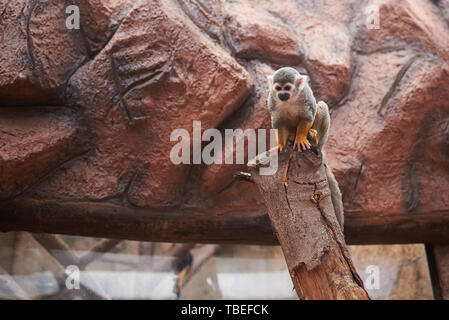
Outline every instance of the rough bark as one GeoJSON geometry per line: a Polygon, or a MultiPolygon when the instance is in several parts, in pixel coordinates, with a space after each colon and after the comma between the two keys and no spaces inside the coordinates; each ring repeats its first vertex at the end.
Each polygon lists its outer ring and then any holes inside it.
{"type": "Polygon", "coordinates": [[[260,163],[264,163],[267,157],[272,161],[278,158],[278,169],[274,175],[260,175],[259,170],[259,161],[250,161],[249,165],[252,176],[264,199],[270,219],[281,246],[297,293],[300,299],[369,299],[361,281],[353,265],[345,244],[344,237],[335,215],[332,203],[324,166],[320,157],[311,151],[300,153],[293,151],[284,152],[277,156],[278,151],[274,150],[262,156],[260,163]],[[283,184],[283,178],[286,173],[287,183],[283,184]]]}

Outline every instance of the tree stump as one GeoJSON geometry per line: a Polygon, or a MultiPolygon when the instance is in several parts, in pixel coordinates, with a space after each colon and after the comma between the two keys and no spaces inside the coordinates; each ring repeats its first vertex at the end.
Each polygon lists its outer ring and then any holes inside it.
{"type": "Polygon", "coordinates": [[[256,183],[265,202],[272,225],[283,251],[294,286],[300,299],[369,299],[362,282],[353,265],[345,244],[344,237],[334,212],[325,171],[325,165],[315,151],[310,151],[299,153],[288,148],[278,155],[278,150],[270,150],[252,160],[248,163],[252,181],[256,183]],[[271,161],[275,161],[278,156],[278,169],[274,175],[261,175],[259,169],[271,161]]]}

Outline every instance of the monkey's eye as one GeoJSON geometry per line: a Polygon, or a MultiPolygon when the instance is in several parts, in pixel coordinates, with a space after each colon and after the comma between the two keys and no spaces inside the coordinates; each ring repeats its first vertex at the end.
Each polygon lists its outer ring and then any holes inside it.
{"type": "Polygon", "coordinates": [[[280,86],[276,86],[275,89],[275,90],[280,91],[282,88],[280,86]]]}
{"type": "Polygon", "coordinates": [[[292,87],[288,85],[283,88],[285,89],[283,90],[290,91],[291,88],[292,87]]]}

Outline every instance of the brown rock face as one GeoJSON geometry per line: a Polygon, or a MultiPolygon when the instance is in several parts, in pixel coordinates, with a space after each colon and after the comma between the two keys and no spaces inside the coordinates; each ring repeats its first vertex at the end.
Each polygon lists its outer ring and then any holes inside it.
{"type": "MultiPolygon", "coordinates": [[[[90,62],[76,73],[69,85],[74,94],[68,103],[81,105],[88,117],[98,148],[84,170],[68,171],[66,177],[83,185],[87,171],[99,188],[111,190],[109,194],[102,193],[100,198],[95,190],[75,188],[67,191],[66,196],[81,198],[87,197],[99,199],[115,195],[114,186],[123,177],[127,185],[127,198],[133,205],[158,207],[178,204],[182,198],[183,186],[187,178],[188,166],[174,164],[170,160],[170,133],[177,128],[186,129],[192,134],[192,121],[201,121],[203,130],[216,127],[238,107],[248,96],[251,84],[249,74],[232,59],[230,55],[202,34],[171,5],[170,1],[160,3],[146,3],[131,10],[107,46],[90,62]],[[116,120],[104,122],[112,116],[116,120]],[[107,179],[101,178],[107,173],[107,179]]],[[[59,188],[60,178],[56,176],[48,181],[48,188],[59,188]]]]}
{"type": "Polygon", "coordinates": [[[65,21],[66,17],[64,4],[59,0],[39,1],[2,1],[0,5],[2,19],[0,21],[0,31],[2,46],[2,54],[0,58],[0,105],[62,105],[65,85],[69,77],[86,59],[86,49],[81,34],[77,31],[67,29],[65,21]]]}
{"type": "Polygon", "coordinates": [[[237,57],[249,59],[266,59],[273,63],[291,65],[299,64],[301,52],[298,38],[295,32],[287,25],[283,23],[273,14],[244,1],[227,4],[225,8],[227,37],[233,51],[237,57]]]}
{"type": "Polygon", "coordinates": [[[87,0],[73,1],[80,7],[80,30],[66,28],[66,6],[63,1],[24,0],[16,1],[0,0],[0,38],[2,45],[0,57],[0,197],[2,201],[28,199],[113,204],[133,212],[157,210],[181,213],[196,212],[211,214],[250,214],[265,212],[264,204],[255,186],[234,179],[233,173],[246,168],[244,164],[173,164],[169,155],[176,142],[169,139],[174,129],[183,129],[193,137],[193,121],[201,121],[201,131],[216,128],[223,134],[228,129],[270,129],[271,121],[266,108],[267,90],[266,76],[281,66],[291,66],[309,75],[316,98],[329,104],[332,115],[330,138],[325,148],[343,193],[346,215],[357,219],[382,216],[427,217],[449,212],[449,13],[448,1],[405,1],[379,0],[365,2],[345,0],[337,2],[311,1],[237,0],[233,1],[169,0],[137,2],[128,0],[87,0]],[[367,25],[367,9],[370,5],[379,8],[379,29],[367,25]]]}
{"type": "Polygon", "coordinates": [[[0,108],[0,174],[0,199],[6,199],[23,191],[37,182],[66,161],[78,155],[78,152],[82,152],[86,142],[82,140],[83,135],[71,113],[59,108],[40,107],[36,109],[26,109],[19,113],[14,107],[0,108]]]}
{"type": "Polygon", "coordinates": [[[80,8],[80,16],[83,28],[82,30],[90,53],[95,53],[102,49],[117,29],[121,21],[132,7],[132,2],[125,0],[116,0],[112,1],[104,0],[94,0],[90,1],[76,0],[72,2],[80,8]]]}

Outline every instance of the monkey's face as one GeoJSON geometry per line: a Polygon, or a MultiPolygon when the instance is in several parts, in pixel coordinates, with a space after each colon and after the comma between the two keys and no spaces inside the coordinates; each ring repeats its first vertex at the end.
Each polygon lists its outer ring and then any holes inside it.
{"type": "Polygon", "coordinates": [[[296,89],[294,84],[288,82],[283,84],[279,83],[275,83],[273,87],[273,93],[280,101],[285,102],[289,100],[296,92],[296,89]]]}
{"type": "Polygon", "coordinates": [[[269,86],[271,91],[271,95],[277,102],[281,103],[286,102],[290,100],[296,100],[303,89],[307,79],[306,77],[301,75],[298,71],[290,67],[285,67],[278,70],[272,75],[268,76],[269,86]]]}

